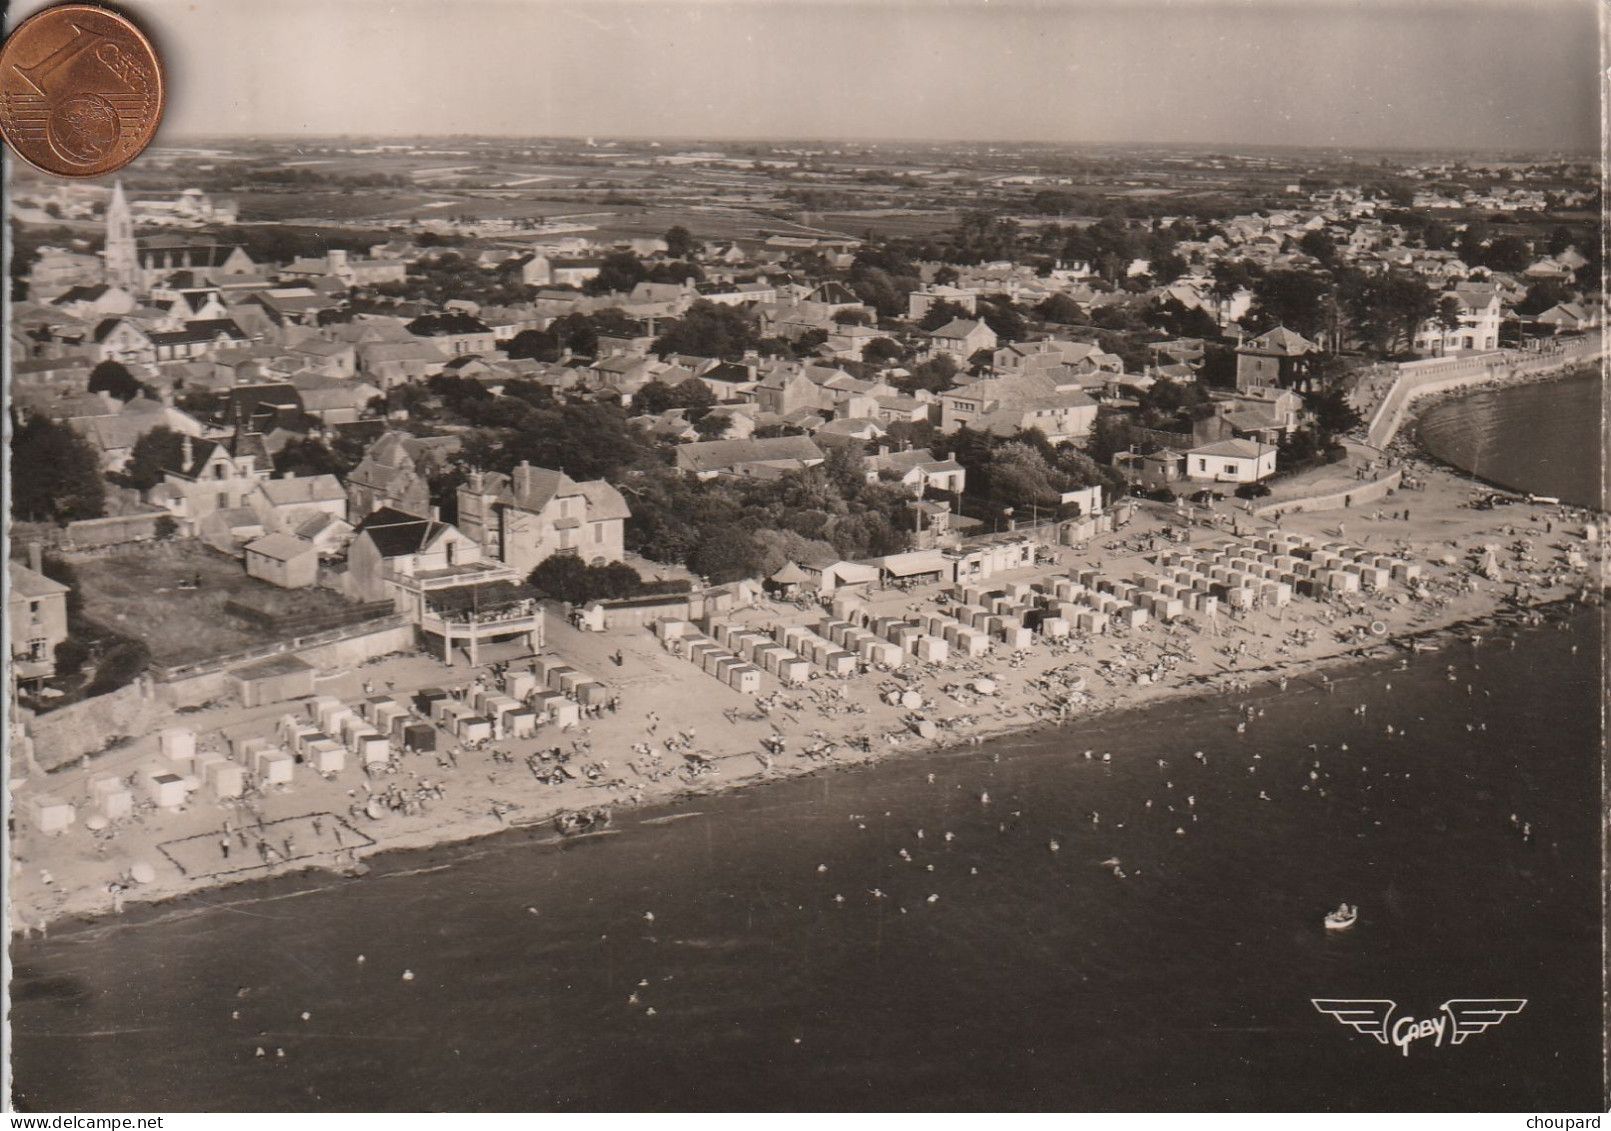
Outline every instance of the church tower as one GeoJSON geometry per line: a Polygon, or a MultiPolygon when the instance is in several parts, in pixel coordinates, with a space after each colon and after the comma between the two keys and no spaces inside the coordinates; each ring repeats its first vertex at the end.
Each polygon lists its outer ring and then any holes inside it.
{"type": "Polygon", "coordinates": [[[137,248],[131,211],[120,180],[115,183],[111,199],[107,206],[105,217],[104,269],[106,282],[134,292],[139,290],[137,248]]]}

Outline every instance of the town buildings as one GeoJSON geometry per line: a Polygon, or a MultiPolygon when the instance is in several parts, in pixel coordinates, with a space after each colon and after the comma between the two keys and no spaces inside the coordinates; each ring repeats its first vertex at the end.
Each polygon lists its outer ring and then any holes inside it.
{"type": "Polygon", "coordinates": [[[620,561],[624,555],[624,523],[631,513],[621,492],[603,480],[576,482],[560,471],[534,467],[523,461],[509,474],[471,471],[457,493],[459,524],[465,535],[478,543],[490,559],[507,563],[523,576],[552,555],[571,555],[595,566],[620,561]]]}

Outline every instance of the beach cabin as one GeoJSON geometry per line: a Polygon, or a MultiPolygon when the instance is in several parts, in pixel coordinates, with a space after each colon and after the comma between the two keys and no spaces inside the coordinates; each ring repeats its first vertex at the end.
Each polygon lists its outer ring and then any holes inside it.
{"type": "Polygon", "coordinates": [[[177,809],[184,804],[187,794],[182,776],[174,772],[168,763],[150,762],[140,768],[137,778],[148,802],[160,808],[177,809]]]}
{"type": "Polygon", "coordinates": [[[226,760],[207,763],[203,768],[203,781],[217,800],[225,800],[239,798],[245,793],[246,779],[245,767],[237,762],[226,760]]]}
{"type": "Polygon", "coordinates": [[[248,708],[299,699],[313,694],[316,669],[310,664],[294,655],[282,654],[246,664],[231,670],[230,675],[234,681],[236,692],[243,706],[248,708]]]}
{"type": "Polygon", "coordinates": [[[519,739],[534,737],[537,732],[537,713],[528,707],[518,707],[505,716],[506,736],[519,739]]]}
{"type": "Polygon", "coordinates": [[[109,775],[95,778],[90,786],[91,797],[96,809],[109,820],[119,820],[133,815],[134,797],[121,779],[109,775]]]}
{"type": "Polygon", "coordinates": [[[36,830],[47,835],[55,835],[67,832],[76,819],[74,805],[54,794],[42,793],[31,795],[28,800],[28,810],[31,823],[36,830]]]}
{"type": "Polygon", "coordinates": [[[345,767],[346,748],[333,740],[326,739],[311,746],[305,758],[306,762],[319,774],[339,774],[345,767]]]}
{"type": "Polygon", "coordinates": [[[177,764],[180,759],[193,759],[196,752],[196,736],[194,731],[188,728],[166,728],[159,733],[159,747],[162,755],[177,764]]]}
{"type": "Polygon", "coordinates": [[[436,748],[436,729],[428,723],[412,723],[405,725],[403,733],[404,749],[411,751],[425,753],[434,752],[436,748]]]}
{"type": "Polygon", "coordinates": [[[752,665],[745,663],[734,668],[729,674],[729,685],[741,694],[754,695],[760,692],[762,671],[752,665]]]}
{"type": "MultiPolygon", "coordinates": [[[[292,783],[295,760],[291,754],[281,749],[268,749],[257,752],[254,769],[264,784],[268,786],[288,786],[292,783]]],[[[309,752],[310,756],[315,748],[310,748],[309,752]]],[[[333,742],[326,737],[325,742],[333,742]]]]}

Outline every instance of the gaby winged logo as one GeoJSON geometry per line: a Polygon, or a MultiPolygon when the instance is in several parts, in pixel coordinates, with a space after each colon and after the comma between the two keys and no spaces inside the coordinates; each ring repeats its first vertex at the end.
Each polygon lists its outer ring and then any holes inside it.
{"type": "Polygon", "coordinates": [[[1398,1005],[1391,999],[1310,999],[1318,1011],[1333,1016],[1342,1024],[1373,1037],[1381,1044],[1397,1046],[1407,1058],[1411,1043],[1431,1037],[1434,1047],[1440,1047],[1447,1036],[1449,1045],[1459,1045],[1467,1038],[1496,1026],[1507,1017],[1520,1012],[1527,1004],[1526,999],[1450,999],[1440,1006],[1441,1016],[1418,1020],[1410,1015],[1392,1019],[1398,1005]]]}

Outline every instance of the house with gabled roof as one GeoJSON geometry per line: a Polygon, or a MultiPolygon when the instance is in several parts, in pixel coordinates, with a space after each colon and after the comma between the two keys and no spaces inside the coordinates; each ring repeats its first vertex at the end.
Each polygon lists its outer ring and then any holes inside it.
{"type": "Polygon", "coordinates": [[[1318,346],[1284,326],[1278,326],[1267,332],[1244,342],[1237,349],[1237,391],[1242,392],[1256,386],[1290,387],[1300,380],[1308,357],[1318,352],[1318,346]]]}
{"type": "Polygon", "coordinates": [[[740,478],[776,478],[789,472],[816,466],[827,458],[821,448],[807,436],[781,436],[781,437],[722,440],[681,445],[675,450],[676,467],[701,479],[725,476],[740,478]]]}
{"type": "Polygon", "coordinates": [[[138,304],[134,295],[124,288],[109,284],[76,285],[52,299],[50,305],[80,318],[97,319],[129,314],[138,304]]]}
{"type": "Polygon", "coordinates": [[[152,331],[147,334],[157,362],[190,360],[209,357],[221,350],[236,348],[250,343],[248,336],[232,319],[223,319],[188,321],[180,329],[168,331],[152,331]]]}
{"type": "Polygon", "coordinates": [[[435,341],[410,337],[408,342],[386,341],[360,344],[357,348],[358,370],[366,378],[384,389],[390,389],[398,385],[421,380],[441,372],[449,357],[435,341]]]}
{"type": "Polygon", "coordinates": [[[953,458],[939,458],[927,449],[915,448],[899,452],[881,451],[877,454],[866,456],[864,462],[868,483],[883,480],[897,482],[919,497],[928,489],[960,494],[965,491],[966,469],[953,458]]]}
{"type": "Polygon", "coordinates": [[[1449,328],[1443,325],[1440,315],[1435,315],[1423,323],[1415,336],[1414,347],[1418,352],[1439,356],[1457,353],[1497,350],[1503,306],[1499,288],[1491,283],[1461,282],[1440,294],[1440,303],[1451,299],[1458,314],[1458,324],[1449,328]]]}
{"type": "Polygon", "coordinates": [[[11,673],[20,681],[44,680],[55,674],[55,648],[69,637],[67,602],[69,587],[46,576],[40,570],[42,556],[35,545],[31,557],[33,569],[16,561],[8,561],[7,612],[7,635],[10,639],[11,673]]]}
{"type": "Polygon", "coordinates": [[[383,506],[369,515],[357,527],[348,554],[348,594],[358,600],[376,601],[395,597],[391,582],[429,571],[476,563],[482,560],[481,547],[453,525],[432,517],[411,514],[383,506]]]}
{"type": "Polygon", "coordinates": [[[800,368],[793,365],[777,366],[766,373],[754,387],[755,402],[761,411],[786,416],[800,409],[831,410],[833,397],[800,368]]]}
{"type": "Polygon", "coordinates": [[[1598,324],[1598,320],[1590,310],[1582,304],[1574,302],[1557,303],[1534,318],[1536,324],[1552,327],[1558,333],[1575,333],[1591,328],[1598,324]]]}
{"type": "Polygon", "coordinates": [[[930,358],[943,354],[948,355],[960,365],[966,366],[972,357],[981,350],[994,350],[998,343],[997,334],[982,320],[956,319],[928,333],[928,354],[930,358]]]}
{"type": "Polygon", "coordinates": [[[341,483],[333,474],[298,476],[293,473],[280,478],[260,480],[246,497],[245,502],[258,517],[267,531],[294,533],[309,519],[321,514],[340,519],[346,512],[347,495],[341,483]]]}
{"type": "Polygon", "coordinates": [[[1195,447],[1185,453],[1186,461],[1185,470],[1188,478],[1197,481],[1240,483],[1257,482],[1274,474],[1276,470],[1277,450],[1275,446],[1247,439],[1237,438],[1195,447]]]}
{"type": "Polygon", "coordinates": [[[238,430],[232,438],[222,441],[196,438],[186,434],[172,460],[163,467],[163,481],[150,494],[150,501],[165,506],[187,534],[195,535],[204,521],[215,512],[243,508],[246,499],[259,483],[269,477],[271,470],[261,434],[238,430]]]}
{"type": "Polygon", "coordinates": [[[605,480],[574,481],[562,471],[534,467],[524,460],[508,475],[492,472],[471,472],[458,491],[459,526],[494,559],[506,563],[523,576],[542,562],[555,555],[577,556],[589,564],[606,564],[624,559],[624,523],[631,513],[622,494],[605,480]]]}
{"type": "Polygon", "coordinates": [[[940,394],[942,430],[949,433],[965,426],[999,435],[1011,435],[1021,430],[1036,428],[1054,443],[1080,439],[1089,433],[1097,414],[1097,403],[1080,389],[1060,389],[1043,373],[1016,373],[1004,377],[976,380],[940,394]]]}
{"type": "Polygon", "coordinates": [[[126,364],[155,362],[156,349],[151,336],[133,320],[122,317],[105,319],[96,325],[93,332],[93,339],[99,360],[110,360],[126,364]]]}
{"type": "Polygon", "coordinates": [[[140,438],[161,426],[199,438],[205,430],[199,421],[178,409],[142,398],[137,398],[120,407],[122,411],[67,418],[66,423],[94,446],[100,454],[103,472],[121,472],[132,455],[132,449],[140,438]]]}
{"type": "Polygon", "coordinates": [[[442,466],[446,458],[458,445],[457,437],[440,438],[451,442],[451,447],[431,443],[432,438],[413,437],[404,432],[385,432],[367,451],[363,459],[346,478],[348,521],[357,526],[370,513],[383,507],[421,516],[430,511],[428,477],[442,466]]]}

